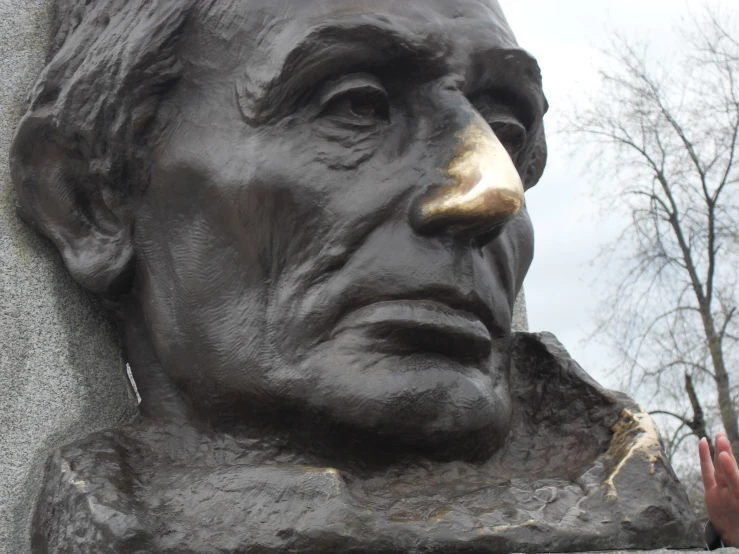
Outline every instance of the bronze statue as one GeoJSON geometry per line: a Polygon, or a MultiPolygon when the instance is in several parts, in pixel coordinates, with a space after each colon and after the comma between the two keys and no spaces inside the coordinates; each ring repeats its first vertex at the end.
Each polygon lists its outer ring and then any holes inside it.
{"type": "Polygon", "coordinates": [[[558,551],[700,545],[699,529],[684,493],[663,454],[655,426],[639,407],[625,396],[604,390],[587,376],[551,336],[511,333],[511,309],[533,256],[533,233],[523,194],[539,180],[547,158],[542,119],[547,109],[537,62],[518,46],[496,0],[57,0],[55,39],[13,143],[11,162],[21,216],[54,242],[75,279],[101,299],[120,325],[123,348],[142,397],[139,420],[64,447],[52,459],[34,519],[34,552],[196,553],[225,552],[473,552],[558,551]]]}

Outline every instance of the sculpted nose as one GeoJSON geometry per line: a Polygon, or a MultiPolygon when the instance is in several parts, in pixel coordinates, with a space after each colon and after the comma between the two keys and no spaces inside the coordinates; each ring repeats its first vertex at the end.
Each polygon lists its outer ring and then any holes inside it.
{"type": "Polygon", "coordinates": [[[524,188],[516,167],[507,151],[490,127],[480,116],[476,115],[468,127],[456,134],[457,142],[453,158],[444,172],[449,179],[447,184],[429,191],[415,202],[411,211],[411,223],[417,231],[426,234],[441,234],[477,236],[502,230],[503,226],[521,210],[524,200],[524,188]]]}

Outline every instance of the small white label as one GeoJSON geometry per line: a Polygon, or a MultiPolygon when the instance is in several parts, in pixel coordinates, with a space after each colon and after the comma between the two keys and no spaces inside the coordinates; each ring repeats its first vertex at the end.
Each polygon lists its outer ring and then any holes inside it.
{"type": "Polygon", "coordinates": [[[129,364],[127,362],[126,367],[126,369],[129,380],[134,392],[135,392],[137,400],[137,404],[138,406],[141,402],[141,398],[139,394],[137,386],[134,378],[129,364]]]}

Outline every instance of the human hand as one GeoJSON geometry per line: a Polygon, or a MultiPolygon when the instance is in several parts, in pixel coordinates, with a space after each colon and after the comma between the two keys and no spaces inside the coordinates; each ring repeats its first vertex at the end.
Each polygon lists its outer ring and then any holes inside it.
{"type": "Polygon", "coordinates": [[[705,491],[705,502],[710,521],[726,546],[739,547],[739,468],[726,435],[722,433],[716,436],[715,445],[715,465],[711,457],[708,443],[705,438],[699,442],[699,451],[702,475],[705,491]]]}

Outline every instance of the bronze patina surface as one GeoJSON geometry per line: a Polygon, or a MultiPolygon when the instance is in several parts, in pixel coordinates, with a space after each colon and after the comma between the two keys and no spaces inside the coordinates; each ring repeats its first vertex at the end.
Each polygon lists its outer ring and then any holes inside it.
{"type": "Polygon", "coordinates": [[[117,553],[533,552],[700,546],[700,528],[666,459],[653,421],[631,399],[593,383],[552,336],[511,333],[512,308],[533,256],[533,230],[522,195],[539,181],[546,159],[543,119],[547,106],[536,60],[519,48],[496,0],[57,0],[55,40],[12,145],[11,165],[21,216],[55,244],[74,279],[98,296],[116,321],[142,400],[137,421],[64,447],[53,456],[34,518],[33,551],[117,553]]]}

